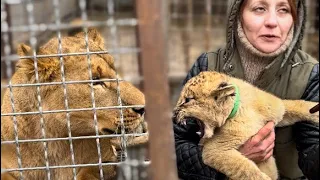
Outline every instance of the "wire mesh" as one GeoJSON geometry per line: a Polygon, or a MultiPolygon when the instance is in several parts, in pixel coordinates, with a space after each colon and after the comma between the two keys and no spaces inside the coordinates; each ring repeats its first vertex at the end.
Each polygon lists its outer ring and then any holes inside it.
{"type": "MultiPolygon", "coordinates": [[[[19,172],[19,179],[27,179],[25,172],[43,170],[45,173],[45,179],[56,179],[54,173],[56,169],[72,169],[72,175],[73,179],[77,179],[77,175],[80,167],[98,167],[99,171],[99,178],[104,180],[106,175],[103,170],[103,166],[118,166],[126,162],[127,150],[126,144],[128,137],[133,137],[146,136],[148,133],[136,132],[128,132],[124,125],[123,109],[132,108],[144,108],[144,104],[138,105],[127,105],[122,103],[120,83],[124,80],[117,74],[115,79],[103,79],[95,80],[92,73],[92,68],[91,55],[112,54],[115,60],[116,67],[119,67],[120,55],[125,55],[136,56],[140,50],[136,45],[125,47],[119,43],[118,34],[119,29],[123,27],[135,29],[138,23],[136,17],[115,17],[115,0],[109,0],[100,1],[99,4],[105,4],[107,8],[106,12],[99,13],[105,15],[98,18],[89,12],[88,4],[91,1],[81,0],[59,0],[47,1],[26,0],[22,1],[16,0],[9,0],[5,1],[1,1],[1,34],[2,42],[1,63],[6,65],[5,71],[1,75],[1,92],[2,96],[5,89],[9,90],[12,112],[1,112],[1,119],[5,117],[12,118],[14,126],[14,140],[5,140],[1,139],[1,146],[14,144],[16,147],[18,166],[5,169],[1,167],[1,173],[10,172],[19,172]],[[68,98],[69,94],[67,86],[75,84],[89,84],[91,88],[91,94],[92,108],[70,108],[68,98]],[[117,110],[120,115],[120,134],[100,135],[98,128],[97,110],[117,110]],[[94,88],[94,84],[99,82],[113,82],[117,84],[117,106],[97,107],[94,88]],[[87,72],[89,75],[89,80],[67,80],[65,77],[65,58],[71,56],[84,56],[87,60],[87,72]],[[93,112],[92,123],[95,129],[95,134],[83,136],[74,136],[71,129],[70,114],[76,112],[85,112],[88,111],[93,112]],[[36,88],[37,100],[37,111],[15,112],[15,99],[13,89],[24,88],[30,87],[36,88]],[[74,141],[95,139],[98,158],[98,162],[82,164],[77,162],[75,158],[74,145],[74,141]],[[33,59],[35,71],[35,83],[16,84],[12,84],[10,80],[14,72],[14,66],[18,60],[33,59]],[[38,63],[40,58],[59,58],[60,67],[61,81],[55,82],[40,82],[38,63]],[[40,88],[46,86],[50,87],[56,85],[62,86],[63,90],[64,109],[46,110],[43,107],[41,92],[40,88]],[[40,118],[41,134],[41,138],[19,139],[19,128],[17,117],[30,116],[39,116],[40,118]],[[20,146],[24,144],[30,144],[33,143],[42,143],[43,149],[44,164],[39,166],[29,167],[23,162],[22,153],[20,146]],[[74,30],[78,31],[79,27],[86,34],[84,39],[86,48],[85,52],[74,52],[66,53],[62,51],[62,38],[74,30]],[[67,135],[64,137],[47,137],[46,131],[50,127],[46,127],[46,115],[54,114],[65,113],[67,125],[67,135]],[[70,150],[68,154],[71,160],[69,164],[50,163],[48,146],[52,143],[63,141],[68,142],[70,150]],[[118,152],[120,156],[116,162],[102,162],[101,140],[106,138],[120,138],[122,143],[118,152]],[[110,37],[106,43],[106,50],[91,52],[89,48],[88,31],[88,27],[94,27],[100,29],[105,37],[110,37]],[[56,53],[44,54],[38,55],[37,51],[41,45],[55,36],[58,40],[58,47],[56,53]],[[30,44],[32,51],[32,55],[20,56],[16,54],[15,48],[18,44],[24,42],[30,44]],[[65,8],[71,5],[72,3],[72,8],[65,8]]],[[[147,165],[151,163],[147,160],[140,162],[142,165],[147,165]]]]}

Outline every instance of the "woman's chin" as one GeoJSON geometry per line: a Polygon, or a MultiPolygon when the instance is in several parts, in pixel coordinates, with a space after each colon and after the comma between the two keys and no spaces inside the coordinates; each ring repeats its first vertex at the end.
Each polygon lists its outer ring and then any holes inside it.
{"type": "Polygon", "coordinates": [[[269,54],[274,52],[278,50],[279,48],[279,46],[273,46],[275,45],[271,46],[265,46],[257,48],[258,50],[266,54],[269,54]]]}

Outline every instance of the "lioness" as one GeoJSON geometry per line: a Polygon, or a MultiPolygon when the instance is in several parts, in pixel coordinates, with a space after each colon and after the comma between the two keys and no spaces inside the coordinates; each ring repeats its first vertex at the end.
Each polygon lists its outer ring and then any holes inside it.
{"type": "MultiPolygon", "coordinates": [[[[94,116],[96,112],[98,134],[112,134],[118,131],[121,124],[120,119],[120,109],[98,109],[94,113],[93,102],[90,83],[67,83],[65,92],[62,84],[39,86],[39,97],[36,86],[14,87],[11,95],[9,90],[5,91],[1,113],[39,112],[39,100],[41,100],[41,111],[63,110],[67,109],[79,109],[88,108],[89,110],[67,112],[20,115],[15,116],[17,127],[12,116],[3,116],[1,120],[1,141],[15,141],[15,127],[17,129],[17,140],[42,139],[45,132],[45,138],[69,138],[68,126],[70,126],[71,137],[96,135],[94,116]],[[11,99],[15,103],[13,108],[11,104],[11,99]],[[42,132],[41,121],[44,123],[42,132]],[[69,125],[67,119],[71,120],[69,125]]],[[[62,166],[73,165],[70,142],[72,142],[74,155],[74,164],[98,164],[98,151],[96,137],[91,139],[53,140],[47,142],[47,157],[45,157],[45,150],[43,142],[37,142],[19,143],[22,168],[28,168],[52,166],[62,166]]],[[[73,81],[90,80],[87,55],[72,55],[63,57],[64,76],[66,81],[73,81]]],[[[116,80],[106,82],[93,82],[95,108],[111,106],[118,106],[117,84],[116,80]]],[[[105,79],[116,79],[116,75],[113,57],[108,54],[90,54],[92,76],[94,80],[105,79]]],[[[37,59],[37,70],[40,83],[51,82],[63,82],[59,57],[45,57],[37,59]]],[[[30,59],[21,59],[17,64],[17,69],[11,80],[12,85],[37,83],[35,71],[34,60],[30,59]]],[[[122,105],[128,106],[145,104],[144,94],[128,82],[120,81],[119,86],[122,105]]],[[[143,123],[144,108],[123,108],[124,129],[131,132],[145,127],[143,123]]],[[[61,38],[62,53],[82,53],[86,52],[85,34],[82,32],[70,37],[61,38]]],[[[1,169],[13,169],[18,168],[17,148],[16,144],[1,144],[1,169]]],[[[102,162],[116,162],[116,157],[113,145],[118,146],[119,139],[102,138],[100,141],[102,162]]],[[[100,34],[94,29],[88,29],[88,36],[89,52],[104,50],[104,41],[100,34]]],[[[100,179],[99,166],[91,167],[76,167],[76,173],[77,179],[100,179]]],[[[50,168],[50,179],[68,180],[73,178],[73,168],[50,168]]],[[[53,38],[37,50],[38,55],[58,54],[59,42],[57,38],[53,38]]],[[[47,179],[47,172],[45,168],[37,170],[26,170],[22,172],[24,179],[47,179]]],[[[115,166],[103,166],[103,172],[104,179],[112,179],[115,175],[115,166]]],[[[23,56],[32,55],[32,49],[28,46],[23,44],[18,47],[18,55],[23,56]]],[[[11,171],[1,174],[1,179],[17,179],[21,176],[18,171],[11,171]]],[[[144,143],[148,140],[148,136],[142,136],[137,138],[129,138],[129,144],[135,144],[144,143]]]]}
{"type": "Polygon", "coordinates": [[[277,126],[287,126],[302,120],[307,120],[319,124],[319,112],[315,114],[310,114],[309,109],[315,106],[317,103],[300,100],[282,100],[273,95],[263,91],[242,80],[234,78],[218,72],[201,72],[199,75],[194,77],[187,82],[182,91],[174,111],[174,118],[179,123],[185,124],[187,119],[196,119],[200,127],[199,133],[202,138],[200,143],[203,143],[203,159],[204,163],[223,173],[233,180],[276,180],[278,176],[275,160],[273,157],[259,164],[256,164],[244,156],[238,151],[239,147],[243,144],[269,121],[274,121],[277,126]]]}

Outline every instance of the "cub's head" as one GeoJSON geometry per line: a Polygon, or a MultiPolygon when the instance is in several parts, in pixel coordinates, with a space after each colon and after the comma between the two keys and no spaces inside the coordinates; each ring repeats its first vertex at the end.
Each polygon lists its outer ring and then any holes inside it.
{"type": "Polygon", "coordinates": [[[179,123],[186,124],[186,121],[190,119],[195,119],[200,127],[200,131],[197,133],[203,138],[210,138],[214,133],[215,128],[221,127],[225,122],[234,106],[235,92],[235,87],[230,82],[230,77],[220,73],[216,72],[201,72],[200,74],[194,77],[187,82],[184,87],[181,93],[178,101],[176,106],[174,110],[174,119],[179,123]]]}
{"type": "MultiPolygon", "coordinates": [[[[128,82],[115,80],[117,77],[115,69],[113,57],[109,54],[94,54],[86,55],[87,50],[85,38],[85,33],[81,32],[73,36],[61,38],[61,47],[57,38],[52,39],[36,51],[38,55],[45,55],[37,59],[38,82],[45,83],[55,82],[55,85],[40,86],[40,94],[42,106],[44,111],[60,110],[73,109],[77,110],[69,113],[69,117],[71,122],[71,128],[73,135],[90,135],[95,134],[94,117],[96,113],[99,133],[104,134],[114,133],[120,130],[121,117],[123,117],[125,129],[128,131],[132,131],[139,127],[143,120],[145,100],[144,94],[128,82]],[[116,106],[120,106],[120,101],[123,106],[131,106],[138,105],[140,108],[122,108],[122,112],[116,106]],[[91,86],[89,71],[90,67],[92,74],[92,79],[97,81],[91,86]],[[53,54],[69,54],[60,58],[51,56],[53,54]],[[65,81],[69,82],[65,84],[58,84],[56,83],[65,81]],[[88,62],[92,62],[88,67],[88,62]],[[88,82],[79,82],[84,80],[88,82]]],[[[17,70],[12,80],[12,84],[19,83],[37,83],[34,62],[34,58],[26,58],[19,61],[17,65],[17,70]]],[[[30,106],[28,110],[37,111],[37,91],[35,87],[24,90],[29,94],[18,96],[24,92],[22,88],[17,94],[17,106],[30,106]],[[26,95],[29,103],[22,105],[25,101],[26,95]]],[[[88,29],[88,48],[89,52],[105,51],[103,37],[94,29],[88,29]]],[[[59,113],[46,114],[46,119],[54,119],[56,127],[65,127],[67,117],[65,112],[59,113]]],[[[18,47],[18,54],[21,56],[29,56],[33,54],[33,50],[28,46],[23,44],[18,47]]]]}

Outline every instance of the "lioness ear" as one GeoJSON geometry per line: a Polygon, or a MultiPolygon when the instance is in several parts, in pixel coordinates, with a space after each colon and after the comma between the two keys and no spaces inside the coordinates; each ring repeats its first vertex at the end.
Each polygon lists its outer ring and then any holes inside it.
{"type": "Polygon", "coordinates": [[[100,45],[104,46],[104,40],[100,33],[96,30],[98,29],[93,28],[89,28],[88,31],[88,37],[92,39],[92,40],[96,42],[100,45]]]}
{"type": "Polygon", "coordinates": [[[116,70],[115,67],[113,55],[112,57],[110,54],[106,54],[105,58],[106,57],[105,59],[106,61],[109,65],[111,69],[116,70]]]}
{"type": "Polygon", "coordinates": [[[229,85],[225,83],[221,83],[223,84],[223,86],[219,86],[217,89],[213,90],[211,94],[215,101],[219,101],[223,100],[227,97],[230,96],[234,96],[235,94],[235,87],[233,85],[229,85]]]}
{"type": "MultiPolygon", "coordinates": [[[[33,60],[29,58],[25,59],[21,59],[17,62],[16,67],[18,69],[23,69],[28,71],[32,71],[33,67],[34,67],[33,62],[33,60]]],[[[17,54],[20,56],[27,56],[31,54],[31,47],[27,46],[29,45],[23,44],[19,44],[17,48],[17,54]]]]}
{"type": "MultiPolygon", "coordinates": [[[[88,32],[88,38],[92,40],[98,44],[99,44],[100,47],[104,47],[104,40],[100,33],[99,33],[97,29],[93,28],[88,28],[87,34],[88,32]]],[[[84,38],[85,36],[85,32],[80,32],[75,35],[75,36],[80,38],[84,38]]]]}
{"type": "MultiPolygon", "coordinates": [[[[42,82],[50,81],[59,74],[59,61],[55,58],[38,58],[37,61],[37,70],[39,75],[39,79],[41,83],[42,82]]],[[[17,67],[17,71],[23,72],[29,79],[35,78],[35,70],[34,59],[32,58],[26,58],[28,59],[23,59],[19,60],[16,66],[17,67]]],[[[25,50],[27,49],[20,49],[20,56],[24,56],[25,50]]],[[[42,50],[40,50],[41,54],[51,54],[42,50]]],[[[31,51],[31,47],[30,49],[29,53],[31,51]]]]}
{"type": "Polygon", "coordinates": [[[23,44],[19,44],[17,50],[17,54],[20,56],[25,56],[29,55],[31,51],[31,47],[27,46],[29,45],[23,44]]]}

